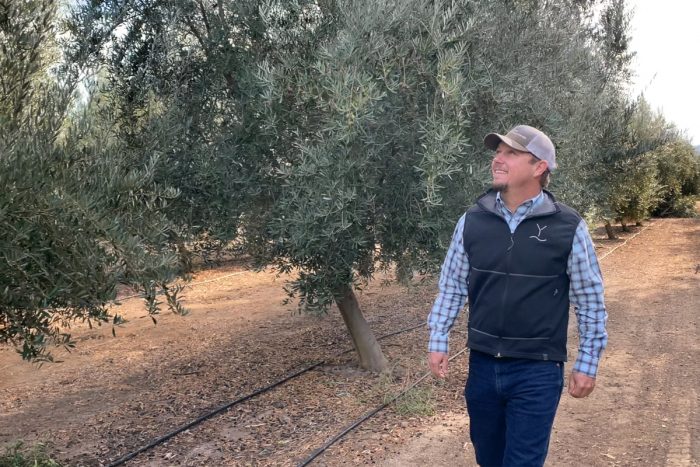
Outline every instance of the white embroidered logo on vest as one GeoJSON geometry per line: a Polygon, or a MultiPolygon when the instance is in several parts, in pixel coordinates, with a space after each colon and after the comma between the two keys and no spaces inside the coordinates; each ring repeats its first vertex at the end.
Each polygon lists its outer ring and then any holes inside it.
{"type": "Polygon", "coordinates": [[[539,237],[543,234],[542,233],[547,227],[546,225],[542,227],[541,228],[537,223],[538,233],[535,237],[535,235],[529,237],[529,238],[533,238],[539,241],[540,242],[545,242],[547,241],[546,237],[545,239],[539,237]]]}

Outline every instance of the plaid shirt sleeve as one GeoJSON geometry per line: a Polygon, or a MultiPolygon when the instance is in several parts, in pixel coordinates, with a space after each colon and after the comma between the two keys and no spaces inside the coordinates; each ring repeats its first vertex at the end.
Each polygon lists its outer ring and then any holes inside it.
{"type": "Polygon", "coordinates": [[[574,306],[578,324],[579,340],[578,354],[573,370],[591,377],[596,376],[601,355],[607,344],[607,333],[605,328],[607,317],[604,301],[602,277],[598,261],[588,230],[587,224],[582,220],[577,227],[568,261],[567,269],[570,279],[570,302],[574,306]]]}
{"type": "Polygon", "coordinates": [[[430,331],[429,352],[449,353],[448,341],[449,333],[459,313],[464,306],[468,295],[467,284],[469,273],[469,261],[464,249],[463,240],[463,232],[466,213],[459,220],[456,226],[451,243],[442,266],[438,288],[438,294],[428,318],[427,323],[430,331]]]}

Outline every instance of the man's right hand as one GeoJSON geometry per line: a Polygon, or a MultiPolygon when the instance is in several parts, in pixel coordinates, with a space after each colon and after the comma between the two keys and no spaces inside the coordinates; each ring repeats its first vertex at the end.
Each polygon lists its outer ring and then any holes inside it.
{"type": "Polygon", "coordinates": [[[444,353],[438,352],[430,352],[428,357],[429,367],[432,373],[435,377],[443,379],[447,376],[448,368],[448,355],[444,353]]]}

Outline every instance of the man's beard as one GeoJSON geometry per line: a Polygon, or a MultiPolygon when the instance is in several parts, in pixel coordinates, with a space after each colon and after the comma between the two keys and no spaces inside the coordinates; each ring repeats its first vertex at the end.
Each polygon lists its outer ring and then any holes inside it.
{"type": "Polygon", "coordinates": [[[508,190],[508,184],[506,183],[495,183],[495,181],[492,185],[492,189],[496,191],[498,191],[502,193],[506,193],[508,190]]]}

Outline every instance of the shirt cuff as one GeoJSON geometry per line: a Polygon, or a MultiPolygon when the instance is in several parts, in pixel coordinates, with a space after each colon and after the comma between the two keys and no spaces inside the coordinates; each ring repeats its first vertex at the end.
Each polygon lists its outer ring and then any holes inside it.
{"type": "Polygon", "coordinates": [[[599,359],[586,354],[579,351],[578,357],[573,367],[573,371],[583,374],[592,378],[596,378],[599,363],[599,359]]]}
{"type": "Polygon", "coordinates": [[[449,352],[449,346],[448,341],[449,333],[444,333],[437,331],[431,331],[428,349],[429,352],[436,352],[448,354],[449,352]]]}

